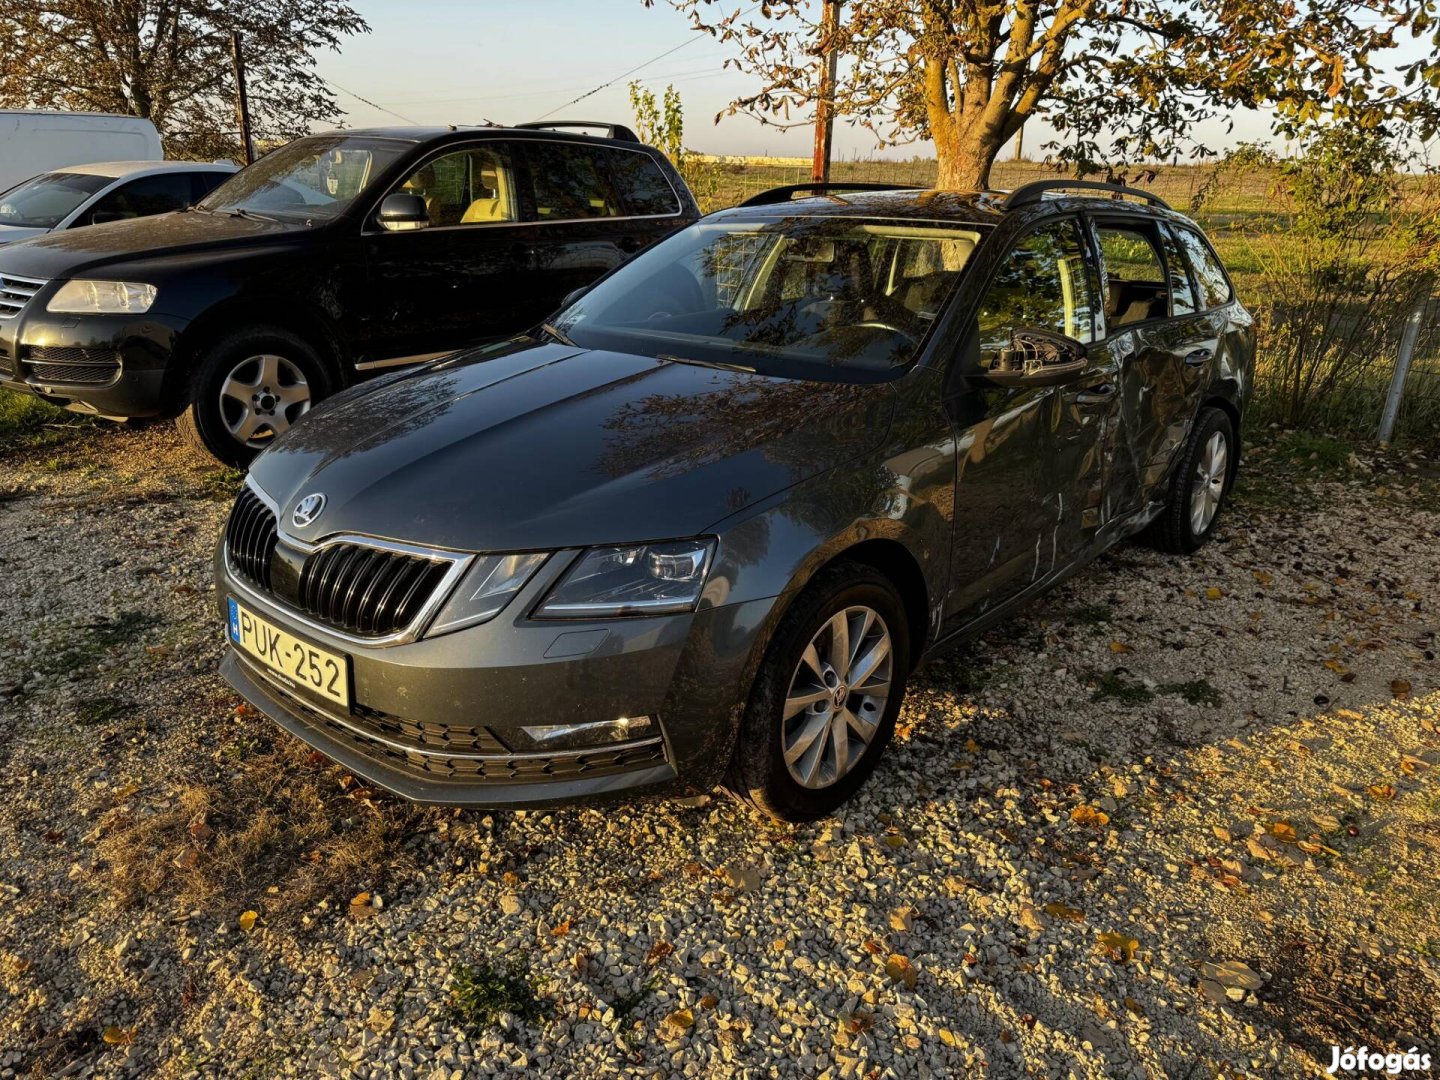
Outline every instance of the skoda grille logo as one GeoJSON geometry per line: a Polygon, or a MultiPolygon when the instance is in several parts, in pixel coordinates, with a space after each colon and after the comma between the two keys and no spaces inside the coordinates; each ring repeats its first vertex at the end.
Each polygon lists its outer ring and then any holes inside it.
{"type": "Polygon", "coordinates": [[[308,495],[301,499],[294,509],[292,516],[293,523],[297,527],[303,528],[311,524],[321,514],[326,502],[326,495],[317,492],[308,495]]]}

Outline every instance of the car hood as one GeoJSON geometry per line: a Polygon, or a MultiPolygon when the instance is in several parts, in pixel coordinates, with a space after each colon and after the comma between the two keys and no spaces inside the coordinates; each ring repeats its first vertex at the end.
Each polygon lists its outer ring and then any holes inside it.
{"type": "Polygon", "coordinates": [[[122,266],[143,267],[144,262],[189,253],[252,247],[307,231],[303,224],[193,211],[157,215],[53,232],[4,247],[0,254],[0,272],[48,280],[74,276],[102,268],[108,272],[122,266]]]}
{"type": "Polygon", "coordinates": [[[352,532],[458,550],[505,551],[560,548],[694,536],[755,501],[864,454],[883,440],[893,411],[893,391],[888,385],[784,379],[621,353],[581,350],[556,344],[511,345],[486,353],[461,355],[325,404],[254,462],[252,480],[279,505],[284,531],[305,540],[352,532]],[[317,491],[327,498],[323,511],[308,527],[297,528],[291,515],[297,501],[317,491]]]}
{"type": "Polygon", "coordinates": [[[7,225],[0,225],[0,246],[44,235],[50,230],[44,228],[7,225]]]}

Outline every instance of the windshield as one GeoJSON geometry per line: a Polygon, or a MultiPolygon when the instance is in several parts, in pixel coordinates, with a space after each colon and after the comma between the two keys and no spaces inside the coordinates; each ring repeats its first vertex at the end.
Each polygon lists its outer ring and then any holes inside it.
{"type": "Polygon", "coordinates": [[[883,219],[791,217],[764,221],[707,221],[691,226],[643,254],[564,310],[555,321],[555,328],[578,345],[705,362],[733,364],[779,373],[814,374],[817,367],[885,373],[912,361],[981,236],[974,228],[883,219]]]}
{"type": "Polygon", "coordinates": [[[341,214],[365,188],[382,174],[387,167],[412,147],[408,142],[336,135],[303,138],[269,153],[218,187],[199,204],[201,210],[220,212],[248,211],[264,216],[330,220],[341,214]]]}
{"type": "Polygon", "coordinates": [[[112,177],[72,173],[49,173],[32,178],[0,194],[0,225],[49,229],[55,227],[94,194],[114,181],[112,177]]]}

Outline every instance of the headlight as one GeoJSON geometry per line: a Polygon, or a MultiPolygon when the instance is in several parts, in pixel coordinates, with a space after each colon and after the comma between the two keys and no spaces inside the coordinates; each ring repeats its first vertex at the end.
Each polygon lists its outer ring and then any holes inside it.
{"type": "Polygon", "coordinates": [[[433,636],[479,623],[494,617],[525,584],[547,556],[547,552],[523,554],[493,555],[480,556],[462,579],[432,624],[426,636],[433,636]]]}
{"type": "Polygon", "coordinates": [[[599,617],[657,614],[687,611],[696,607],[707,576],[716,541],[708,538],[653,544],[589,549],[571,568],[536,613],[543,617],[599,617]]]}
{"type": "Polygon", "coordinates": [[[65,283],[48,302],[47,311],[54,313],[87,314],[140,314],[149,310],[156,297],[156,287],[148,284],[100,280],[76,279],[65,283]]]}

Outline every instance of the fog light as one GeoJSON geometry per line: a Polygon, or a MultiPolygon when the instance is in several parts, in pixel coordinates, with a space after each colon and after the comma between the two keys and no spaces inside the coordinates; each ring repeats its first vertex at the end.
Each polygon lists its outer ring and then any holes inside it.
{"type": "Polygon", "coordinates": [[[623,717],[610,721],[591,722],[578,724],[525,726],[518,729],[518,734],[529,744],[528,749],[543,750],[578,749],[625,742],[650,736],[654,731],[654,723],[649,716],[623,717]]]}

